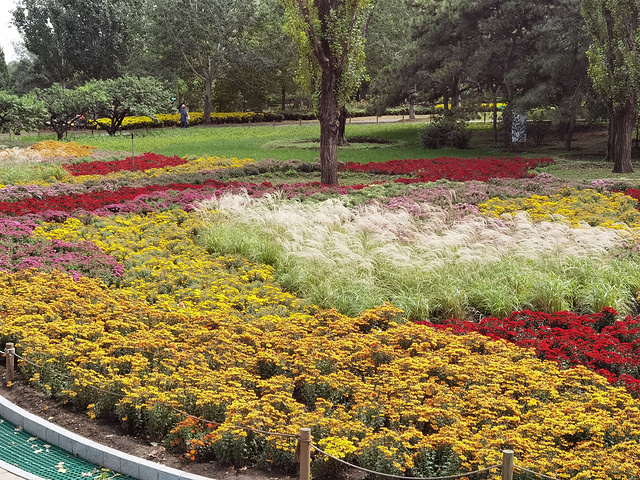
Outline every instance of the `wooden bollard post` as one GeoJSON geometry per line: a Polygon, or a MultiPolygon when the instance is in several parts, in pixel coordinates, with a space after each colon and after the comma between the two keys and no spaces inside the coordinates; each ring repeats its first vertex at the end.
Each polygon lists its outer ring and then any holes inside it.
{"type": "Polygon", "coordinates": [[[311,438],[311,428],[301,428],[299,435],[299,452],[300,474],[300,480],[310,480],[311,478],[310,462],[311,438]]]}
{"type": "Polygon", "coordinates": [[[14,357],[15,352],[14,343],[7,343],[5,347],[6,359],[6,379],[7,383],[9,382],[13,382],[14,378],[14,365],[15,355],[14,357]]]}
{"type": "Polygon", "coordinates": [[[514,460],[514,452],[511,450],[503,450],[502,476],[502,480],[513,480],[514,460]]]}

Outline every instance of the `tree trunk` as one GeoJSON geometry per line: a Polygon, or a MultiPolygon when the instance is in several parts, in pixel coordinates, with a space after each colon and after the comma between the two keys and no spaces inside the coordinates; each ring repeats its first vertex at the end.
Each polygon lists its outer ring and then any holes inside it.
{"type": "Polygon", "coordinates": [[[613,108],[611,117],[612,149],[614,166],[613,173],[633,173],[631,157],[632,143],[633,132],[636,120],[636,115],[635,94],[632,94],[625,104],[613,108]]]}
{"type": "Polygon", "coordinates": [[[205,89],[204,106],[203,119],[203,123],[208,125],[211,124],[211,107],[212,89],[212,85],[213,79],[207,78],[205,81],[205,89]]]}
{"type": "Polygon", "coordinates": [[[607,149],[604,160],[606,162],[612,162],[614,157],[613,150],[613,139],[614,135],[613,130],[613,106],[614,105],[610,104],[607,106],[609,119],[608,126],[607,145],[607,149]]]}
{"type": "Polygon", "coordinates": [[[451,97],[451,109],[456,109],[460,106],[459,89],[459,81],[457,77],[454,77],[452,81],[451,92],[452,92],[451,97]]]}
{"type": "Polygon", "coordinates": [[[570,120],[567,127],[565,131],[565,150],[571,150],[572,144],[572,138],[575,130],[576,122],[576,114],[572,113],[570,120]]]}
{"type": "Polygon", "coordinates": [[[338,119],[338,138],[337,143],[342,146],[344,145],[348,145],[348,142],[346,138],[346,122],[349,114],[347,108],[343,105],[340,109],[338,119]]]}
{"type": "Polygon", "coordinates": [[[319,118],[321,134],[320,145],[321,183],[327,185],[338,185],[337,158],[338,122],[338,110],[336,94],[336,90],[338,75],[328,66],[323,68],[321,84],[321,92],[319,106],[319,118]]]}
{"type": "Polygon", "coordinates": [[[283,112],[286,108],[286,91],[284,85],[281,90],[281,109],[283,112]]]}
{"type": "Polygon", "coordinates": [[[412,95],[410,99],[408,114],[409,112],[409,119],[411,120],[415,120],[415,105],[414,100],[412,95]]]}
{"type": "Polygon", "coordinates": [[[111,119],[111,123],[107,131],[110,136],[115,136],[118,127],[117,124],[117,114],[114,113],[110,118],[111,119]]]}
{"type": "Polygon", "coordinates": [[[494,143],[498,143],[497,116],[498,112],[497,103],[497,89],[494,87],[492,87],[492,117],[493,139],[494,143]]]}
{"type": "Polygon", "coordinates": [[[568,122],[564,121],[560,121],[558,125],[557,130],[558,139],[561,141],[565,142],[566,140],[566,135],[568,128],[568,122]]]}

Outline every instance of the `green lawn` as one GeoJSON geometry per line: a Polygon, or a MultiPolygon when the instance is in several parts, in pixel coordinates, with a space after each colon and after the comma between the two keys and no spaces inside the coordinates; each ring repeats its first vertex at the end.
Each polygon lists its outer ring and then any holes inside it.
{"type": "MultiPolygon", "coordinates": [[[[611,178],[640,183],[640,173],[622,175],[610,173],[613,165],[602,161],[606,145],[606,130],[597,129],[576,133],[572,150],[566,151],[564,144],[550,135],[546,137],[540,146],[529,144],[519,148],[505,151],[501,144],[493,142],[490,123],[472,123],[474,132],[469,149],[463,150],[448,149],[428,150],[420,148],[418,130],[424,123],[383,123],[361,124],[355,123],[347,125],[347,138],[373,137],[391,142],[390,144],[356,143],[339,149],[339,160],[343,162],[380,162],[394,159],[431,158],[445,156],[460,157],[509,156],[536,157],[549,156],[555,160],[556,164],[541,170],[560,177],[579,179],[611,178]]],[[[210,155],[231,157],[270,158],[281,160],[297,159],[305,161],[314,161],[319,158],[319,125],[304,123],[289,125],[267,125],[263,124],[232,126],[193,127],[186,130],[175,128],[134,132],[133,149],[136,155],[145,152],[153,152],[166,155],[210,155]]],[[[70,132],[66,139],[80,143],[94,145],[102,149],[131,152],[132,142],[130,131],[111,138],[103,132],[94,134],[70,132]]],[[[55,136],[41,134],[36,137],[23,135],[18,143],[34,142],[55,136]]]]}
{"type": "MultiPolygon", "coordinates": [[[[291,125],[275,126],[258,124],[253,126],[235,126],[193,127],[186,130],[177,128],[134,132],[133,146],[136,154],[149,151],[166,155],[214,155],[231,157],[272,158],[280,160],[299,159],[305,161],[313,161],[319,157],[318,145],[320,132],[319,125],[291,125]]],[[[482,156],[492,154],[493,149],[482,145],[462,152],[454,149],[424,150],[419,145],[418,129],[424,124],[419,123],[391,124],[354,124],[347,125],[347,137],[375,137],[393,142],[389,145],[371,144],[366,148],[356,143],[349,147],[340,147],[339,156],[340,161],[379,162],[393,159],[450,156],[482,156]]],[[[114,137],[105,134],[69,133],[68,140],[91,145],[107,150],[131,151],[132,143],[130,131],[114,137]]],[[[23,140],[33,142],[47,137],[24,136],[23,140]]]]}

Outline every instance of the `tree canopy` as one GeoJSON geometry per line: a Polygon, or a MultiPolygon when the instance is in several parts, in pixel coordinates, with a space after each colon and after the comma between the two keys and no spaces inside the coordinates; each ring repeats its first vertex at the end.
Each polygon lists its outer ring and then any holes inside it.
{"type": "Polygon", "coordinates": [[[640,48],[638,44],[640,33],[638,20],[640,4],[637,0],[582,0],[582,12],[587,29],[593,40],[588,52],[589,64],[589,72],[595,87],[607,104],[609,112],[609,141],[607,155],[608,159],[614,162],[613,173],[633,173],[631,158],[632,132],[637,120],[637,92],[640,87],[640,48]]]}
{"type": "Polygon", "coordinates": [[[56,133],[59,141],[61,140],[66,132],[73,127],[74,123],[78,116],[86,114],[90,110],[95,108],[99,99],[103,95],[98,90],[83,86],[74,89],[64,88],[58,83],[46,89],[36,91],[36,95],[44,103],[48,117],[47,121],[49,125],[56,133]]]}
{"type": "Polygon", "coordinates": [[[163,51],[162,55],[172,60],[190,73],[200,79],[204,86],[204,123],[211,123],[210,117],[213,85],[218,80],[227,78],[233,66],[242,56],[246,42],[245,31],[256,22],[256,6],[253,0],[158,0],[151,14],[153,19],[152,31],[156,49],[163,51]]]}
{"type": "Polygon", "coordinates": [[[157,113],[163,113],[172,110],[170,94],[159,81],[151,77],[141,77],[125,76],[117,79],[97,80],[90,81],[83,88],[87,91],[83,92],[93,100],[92,109],[96,122],[111,135],[115,134],[122,125],[124,118],[131,115],[140,116],[144,115],[154,118],[157,113]]]}
{"type": "Polygon", "coordinates": [[[5,91],[0,91],[0,132],[6,133],[11,132],[18,134],[23,130],[34,130],[40,127],[46,115],[44,107],[44,103],[36,99],[35,95],[29,95],[19,96],[8,93],[5,91]]]}
{"type": "Polygon", "coordinates": [[[133,20],[139,2],[127,0],[20,0],[13,14],[13,22],[22,36],[25,48],[36,57],[37,61],[44,65],[51,83],[57,82],[63,85],[72,80],[83,81],[90,79],[103,79],[116,77],[122,73],[128,56],[128,41],[129,22],[133,20]]]}

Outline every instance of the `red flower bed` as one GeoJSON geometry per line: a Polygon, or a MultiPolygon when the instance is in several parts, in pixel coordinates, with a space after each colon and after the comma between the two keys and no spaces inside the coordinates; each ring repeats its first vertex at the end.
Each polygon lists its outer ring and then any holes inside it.
{"type": "Polygon", "coordinates": [[[123,187],[116,191],[102,191],[79,194],[50,197],[43,199],[27,199],[14,202],[0,202],[0,214],[11,216],[21,216],[47,210],[55,210],[69,213],[79,209],[89,212],[105,206],[132,200],[141,195],[148,195],[152,193],[169,190],[180,191],[188,189],[198,190],[209,187],[224,187],[226,183],[213,180],[209,180],[200,184],[181,184],[153,185],[135,188],[131,187],[123,187]]]}
{"type": "Polygon", "coordinates": [[[621,193],[623,193],[635,199],[640,201],[640,190],[638,189],[628,189],[621,193]]]}
{"type": "Polygon", "coordinates": [[[172,157],[168,157],[151,153],[144,153],[143,155],[134,157],[134,162],[130,157],[123,160],[105,162],[97,161],[72,165],[64,165],[63,167],[70,172],[72,176],[91,175],[103,175],[114,172],[123,170],[134,171],[142,171],[154,168],[162,168],[171,166],[175,166],[187,163],[187,161],[176,156],[172,157]]]}
{"type": "Polygon", "coordinates": [[[132,205],[134,201],[150,197],[157,198],[159,192],[173,191],[175,192],[209,190],[203,195],[183,195],[170,203],[189,210],[193,208],[192,203],[220,193],[225,190],[243,190],[251,195],[261,196],[265,193],[277,190],[284,192],[288,198],[311,195],[327,192],[346,194],[350,191],[362,189],[367,185],[329,186],[317,182],[307,183],[273,185],[269,181],[258,184],[237,181],[223,182],[211,179],[198,184],[183,184],[151,185],[143,187],[123,187],[115,191],[105,190],[85,193],[54,196],[40,199],[30,198],[14,201],[0,201],[0,216],[16,217],[30,215],[37,215],[43,212],[50,212],[45,215],[47,221],[62,221],[74,212],[78,214],[100,210],[115,213],[123,211],[138,211],[141,207],[145,212],[154,210],[153,206],[140,204],[132,205]],[[192,197],[191,202],[185,199],[192,197]],[[128,204],[127,208],[122,206],[128,204]]]}
{"type": "Polygon", "coordinates": [[[353,162],[348,162],[342,166],[342,170],[348,170],[360,172],[392,175],[415,174],[415,178],[399,178],[395,182],[408,183],[428,182],[440,179],[446,179],[460,181],[486,181],[492,178],[522,178],[530,176],[528,169],[551,164],[553,160],[549,158],[526,159],[517,157],[513,158],[504,157],[500,158],[491,157],[471,159],[467,159],[451,157],[442,157],[434,159],[416,159],[394,160],[379,163],[371,162],[364,164],[353,162]]]}
{"type": "Polygon", "coordinates": [[[535,348],[537,357],[557,362],[564,368],[583,365],[605,376],[611,384],[624,385],[630,393],[636,397],[640,397],[640,317],[628,317],[623,320],[616,321],[617,311],[606,307],[601,312],[588,315],[578,315],[568,312],[560,312],[553,314],[528,311],[515,312],[507,319],[486,318],[477,323],[450,318],[445,324],[418,323],[441,329],[450,329],[459,334],[470,332],[477,332],[495,339],[504,339],[523,347],[535,348]]]}

